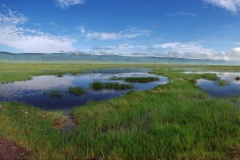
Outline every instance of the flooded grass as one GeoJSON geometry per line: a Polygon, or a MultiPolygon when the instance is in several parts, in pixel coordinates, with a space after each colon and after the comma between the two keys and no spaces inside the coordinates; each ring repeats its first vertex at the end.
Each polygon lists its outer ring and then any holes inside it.
{"type": "Polygon", "coordinates": [[[234,103],[238,103],[240,99],[240,96],[232,96],[228,98],[234,103]]]}
{"type": "Polygon", "coordinates": [[[111,100],[99,102],[91,102],[83,106],[74,108],[71,112],[77,127],[70,133],[63,134],[54,126],[63,123],[65,118],[61,118],[62,113],[52,112],[47,112],[34,107],[17,103],[1,103],[3,108],[0,112],[0,118],[5,123],[0,123],[0,134],[6,138],[17,142],[31,151],[32,159],[233,159],[228,155],[237,156],[240,152],[240,112],[238,108],[226,100],[210,97],[198,87],[195,86],[196,80],[204,77],[210,80],[218,78],[215,74],[184,74],[179,71],[167,70],[162,68],[154,70],[154,73],[166,76],[171,79],[171,83],[161,86],[156,87],[151,90],[138,92],[132,91],[125,95],[111,100]]]}
{"type": "Polygon", "coordinates": [[[57,90],[51,90],[50,93],[50,97],[57,98],[61,98],[62,94],[61,95],[61,91],[57,90]]]}
{"type": "Polygon", "coordinates": [[[230,85],[230,82],[226,80],[218,80],[217,82],[216,80],[216,85],[222,86],[226,86],[230,85]]]}
{"type": "Polygon", "coordinates": [[[69,87],[68,90],[69,94],[77,96],[80,96],[87,92],[86,89],[85,89],[81,87],[69,87]]]}
{"type": "Polygon", "coordinates": [[[133,83],[137,83],[135,82],[142,83],[147,83],[155,81],[159,81],[159,77],[111,77],[110,80],[122,80],[126,82],[133,83]]]}
{"type": "Polygon", "coordinates": [[[90,88],[97,91],[100,90],[105,90],[103,89],[109,90],[113,89],[114,90],[122,90],[133,89],[133,86],[130,84],[122,84],[115,82],[100,82],[97,81],[93,82],[91,85],[90,83],[90,88]]]}
{"type": "Polygon", "coordinates": [[[213,74],[207,73],[205,74],[200,74],[202,75],[201,78],[215,81],[220,79],[215,75],[217,74],[213,74]]]}

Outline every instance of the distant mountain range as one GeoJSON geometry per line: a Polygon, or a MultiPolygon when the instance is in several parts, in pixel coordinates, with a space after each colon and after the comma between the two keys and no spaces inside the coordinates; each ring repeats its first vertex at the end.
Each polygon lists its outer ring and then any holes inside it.
{"type": "Polygon", "coordinates": [[[0,52],[0,62],[3,61],[18,61],[29,62],[33,61],[42,62],[56,62],[54,61],[61,62],[83,62],[110,63],[159,63],[180,64],[199,64],[226,65],[240,65],[240,62],[238,61],[215,60],[207,59],[195,59],[177,58],[165,57],[143,56],[131,56],[109,55],[93,55],[82,53],[54,53],[50,54],[38,53],[20,53],[18,54],[6,52],[0,52]]]}

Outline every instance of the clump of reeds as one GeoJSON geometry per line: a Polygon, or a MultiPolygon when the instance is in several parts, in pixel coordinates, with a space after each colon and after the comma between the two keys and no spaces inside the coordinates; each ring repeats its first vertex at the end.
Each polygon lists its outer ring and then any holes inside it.
{"type": "Polygon", "coordinates": [[[238,76],[234,78],[236,79],[235,80],[239,81],[240,79],[240,77],[238,76]]]}
{"type": "Polygon", "coordinates": [[[155,81],[159,81],[159,77],[118,77],[114,76],[109,79],[111,80],[122,80],[126,82],[134,83],[138,82],[139,83],[147,83],[155,81]]]}
{"type": "Polygon", "coordinates": [[[58,90],[51,90],[50,93],[50,97],[59,98],[61,97],[61,92],[58,90]]]}
{"type": "Polygon", "coordinates": [[[216,84],[220,86],[226,86],[230,85],[230,82],[226,80],[220,80],[216,81],[216,84]]]}
{"type": "Polygon", "coordinates": [[[92,88],[94,90],[100,90],[107,89],[111,90],[109,89],[117,90],[121,90],[132,89],[133,87],[132,85],[128,84],[122,84],[114,82],[101,82],[95,81],[97,82],[93,82],[90,86],[90,88],[92,88]]]}
{"type": "Polygon", "coordinates": [[[83,95],[86,91],[84,88],[80,87],[69,87],[68,90],[69,94],[77,96],[79,96],[83,95]]]}

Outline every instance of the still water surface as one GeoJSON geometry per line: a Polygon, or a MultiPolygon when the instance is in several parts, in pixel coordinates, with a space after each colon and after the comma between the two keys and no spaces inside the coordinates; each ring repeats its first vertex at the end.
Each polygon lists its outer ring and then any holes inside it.
{"type": "Polygon", "coordinates": [[[213,96],[222,97],[231,96],[240,95],[240,81],[235,79],[236,77],[240,77],[240,73],[236,72],[222,72],[224,73],[218,72],[207,72],[209,73],[213,73],[217,74],[217,76],[221,79],[219,80],[224,80],[229,82],[229,85],[223,86],[217,85],[219,84],[215,81],[212,81],[204,79],[198,79],[196,85],[198,86],[208,93],[209,95],[213,96]]]}
{"type": "MultiPolygon", "coordinates": [[[[113,76],[120,77],[147,77],[151,76],[155,77],[159,77],[160,80],[148,83],[132,83],[135,90],[148,90],[153,88],[159,85],[165,84],[169,82],[168,78],[148,73],[150,69],[138,68],[133,68],[121,69],[114,68],[116,69],[102,69],[94,70],[94,74],[90,71],[84,74],[74,75],[67,74],[62,77],[52,76],[40,76],[34,77],[30,80],[24,81],[19,81],[12,83],[4,84],[0,84],[0,102],[10,102],[14,101],[33,105],[46,110],[66,110],[70,109],[75,106],[80,106],[90,101],[97,101],[109,99],[126,94],[129,90],[118,91],[112,90],[108,90],[94,91],[89,89],[89,85],[94,81],[105,82],[110,82],[110,78],[113,76]],[[75,87],[77,86],[82,87],[88,89],[88,92],[81,96],[74,96],[69,94],[67,89],[71,86],[75,87]],[[50,96],[50,90],[57,90],[61,91],[61,98],[55,98],[50,96]]],[[[126,83],[120,80],[113,82],[126,83]]]]}

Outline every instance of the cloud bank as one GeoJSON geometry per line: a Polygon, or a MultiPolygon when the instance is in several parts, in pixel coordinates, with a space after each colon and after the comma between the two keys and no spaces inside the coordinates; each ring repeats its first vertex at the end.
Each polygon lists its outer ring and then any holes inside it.
{"type": "Polygon", "coordinates": [[[204,48],[201,44],[194,42],[188,42],[184,43],[178,42],[167,42],[169,43],[156,44],[152,46],[136,46],[128,44],[120,44],[115,46],[99,47],[93,47],[89,53],[89,54],[106,55],[112,55],[133,56],[144,56],[165,57],[177,58],[198,59],[202,59],[223,60],[240,60],[240,48],[234,48],[228,51],[216,51],[210,48],[204,48]]]}
{"type": "Polygon", "coordinates": [[[74,40],[66,36],[59,36],[53,35],[36,30],[29,28],[27,28],[23,25],[28,22],[28,18],[24,16],[24,15],[4,6],[1,6],[0,15],[0,44],[3,45],[14,48],[23,52],[30,52],[37,53],[41,52],[48,53],[64,51],[69,51],[74,50],[73,46],[74,40]]]}
{"type": "Polygon", "coordinates": [[[207,3],[209,3],[215,6],[220,7],[233,13],[238,13],[240,10],[240,0],[203,0],[207,3]]]}

